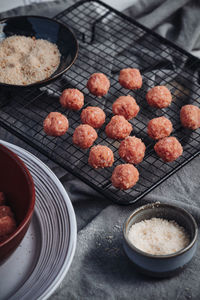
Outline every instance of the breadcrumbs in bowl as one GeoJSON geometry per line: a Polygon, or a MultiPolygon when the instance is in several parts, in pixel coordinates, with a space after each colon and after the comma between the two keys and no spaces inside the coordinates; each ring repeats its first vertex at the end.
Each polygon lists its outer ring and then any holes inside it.
{"type": "Polygon", "coordinates": [[[196,250],[197,244],[198,227],[192,215],[185,210],[176,206],[157,202],[151,204],[145,205],[138,208],[126,219],[123,230],[123,244],[125,252],[139,272],[155,277],[168,277],[179,273],[190,262],[194,255],[196,250]]]}
{"type": "Polygon", "coordinates": [[[55,72],[58,67],[60,63],[60,53],[58,47],[54,44],[46,40],[40,39],[35,39],[34,37],[30,37],[14,35],[3,40],[0,44],[0,82],[8,84],[19,85],[26,85],[30,84],[47,79],[49,77],[55,72]]]}
{"type": "Polygon", "coordinates": [[[16,17],[12,17],[0,20],[1,39],[0,42],[0,86],[6,88],[22,88],[35,86],[39,87],[47,84],[56,79],[69,69],[76,59],[78,51],[78,46],[76,38],[70,29],[61,23],[55,20],[49,18],[37,16],[20,16],[16,17]]]}

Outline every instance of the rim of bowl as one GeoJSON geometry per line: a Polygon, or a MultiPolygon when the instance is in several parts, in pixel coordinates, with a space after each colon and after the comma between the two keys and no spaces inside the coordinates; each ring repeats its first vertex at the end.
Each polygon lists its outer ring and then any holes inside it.
{"type": "Polygon", "coordinates": [[[54,73],[49,77],[43,80],[39,81],[26,85],[17,85],[4,83],[0,82],[0,87],[4,87],[21,88],[23,89],[31,87],[36,87],[42,85],[48,84],[62,75],[73,65],[77,58],[79,50],[79,46],[78,41],[75,35],[71,29],[67,26],[61,22],[52,18],[47,17],[43,16],[31,15],[25,15],[21,16],[18,16],[6,17],[2,19],[0,19],[0,24],[6,21],[7,20],[23,18],[28,18],[28,17],[40,19],[46,19],[50,21],[54,22],[58,24],[66,29],[71,32],[71,33],[74,38],[76,45],[76,50],[74,58],[72,62],[62,71],[61,71],[57,74],[53,75],[54,73]]]}
{"type": "Polygon", "coordinates": [[[175,257],[180,255],[188,251],[195,243],[197,239],[198,233],[198,227],[196,222],[193,216],[184,209],[174,205],[164,203],[154,202],[156,203],[147,204],[140,207],[134,210],[125,221],[123,227],[123,233],[124,239],[129,246],[131,248],[136,252],[142,255],[150,258],[159,259],[165,259],[175,257]],[[189,217],[193,225],[195,230],[193,239],[190,242],[187,246],[180,250],[171,254],[161,255],[156,255],[145,252],[134,246],[130,241],[128,237],[127,230],[128,225],[132,218],[137,214],[146,209],[152,209],[156,207],[162,207],[166,208],[169,207],[176,210],[181,211],[181,212],[189,217]]]}
{"type": "Polygon", "coordinates": [[[12,234],[5,240],[1,242],[0,243],[0,248],[6,245],[7,244],[17,236],[24,228],[30,220],[32,216],[34,210],[35,202],[35,188],[33,180],[31,175],[28,169],[25,165],[23,161],[13,152],[9,149],[1,144],[0,143],[0,148],[10,156],[18,165],[21,169],[27,178],[28,184],[29,193],[31,197],[30,202],[27,213],[26,214],[23,220],[12,234]]]}

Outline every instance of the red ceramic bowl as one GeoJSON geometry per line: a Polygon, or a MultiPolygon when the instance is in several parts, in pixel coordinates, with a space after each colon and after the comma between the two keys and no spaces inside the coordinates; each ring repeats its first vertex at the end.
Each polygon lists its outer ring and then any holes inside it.
{"type": "Polygon", "coordinates": [[[0,191],[4,192],[6,196],[7,203],[11,208],[14,214],[17,223],[17,227],[15,231],[5,240],[0,243],[0,264],[4,262],[12,253],[18,246],[26,233],[29,226],[34,209],[35,199],[35,190],[33,180],[28,170],[25,165],[19,157],[3,145],[0,145],[0,191]]]}

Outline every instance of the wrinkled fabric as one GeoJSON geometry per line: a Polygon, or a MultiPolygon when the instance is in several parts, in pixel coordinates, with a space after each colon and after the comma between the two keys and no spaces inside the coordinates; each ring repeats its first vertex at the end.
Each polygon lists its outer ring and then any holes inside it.
{"type": "MultiPolygon", "coordinates": [[[[81,181],[73,176],[8,132],[1,128],[1,138],[29,150],[46,163],[60,179],[71,199],[76,213],[78,228],[78,238],[75,256],[69,271],[61,285],[49,299],[53,300],[78,299],[85,300],[92,299],[132,299],[136,300],[167,299],[200,299],[200,293],[200,264],[199,260],[200,250],[199,244],[194,258],[189,266],[178,276],[163,280],[149,278],[139,274],[123,252],[122,243],[122,226],[127,216],[137,207],[144,204],[158,201],[177,205],[191,212],[200,227],[200,186],[199,182],[200,166],[200,156],[197,157],[163,183],[137,203],[125,207],[114,204],[81,181]]],[[[200,6],[199,1],[179,0],[173,1],[165,0],[138,0],[124,12],[131,17],[187,50],[198,55],[200,39],[200,6]]],[[[35,4],[28,7],[22,7],[3,13],[0,17],[26,14],[43,15],[52,17],[75,2],[62,0],[51,3],[35,4]]],[[[174,63],[173,58],[170,62],[171,69],[167,70],[166,76],[172,76],[174,63]]],[[[115,54],[122,60],[127,54],[126,50],[115,54]]],[[[130,55],[138,59],[137,53],[132,48],[130,55]]],[[[142,43],[138,43],[139,51],[144,51],[142,43]]],[[[151,53],[156,53],[156,46],[152,45],[151,53]]],[[[154,84],[160,77],[151,78],[154,84]]],[[[113,45],[117,42],[113,37],[113,45]]],[[[114,46],[112,51],[117,51],[114,46]]],[[[112,61],[109,66],[112,68],[112,61]]]]}
{"type": "Polygon", "coordinates": [[[199,53],[200,43],[200,20],[199,16],[200,8],[200,2],[197,0],[177,0],[173,1],[169,0],[162,1],[164,0],[143,0],[141,1],[137,0],[134,5],[126,9],[124,13],[131,17],[134,17],[137,21],[151,29],[170,40],[184,49],[190,52],[199,57],[200,57],[200,51],[199,53]]]}

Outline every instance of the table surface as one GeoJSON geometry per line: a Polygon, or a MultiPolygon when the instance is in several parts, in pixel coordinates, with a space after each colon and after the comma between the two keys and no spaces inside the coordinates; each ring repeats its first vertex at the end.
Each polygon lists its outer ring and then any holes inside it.
{"type": "MultiPolygon", "coordinates": [[[[172,299],[200,299],[200,279],[199,275],[200,269],[199,257],[200,253],[200,245],[198,244],[197,252],[191,264],[178,276],[170,279],[158,280],[147,278],[137,273],[125,255],[122,248],[122,234],[121,230],[124,220],[136,207],[146,203],[157,201],[174,204],[187,209],[196,218],[199,227],[200,223],[200,212],[199,199],[200,187],[199,183],[200,165],[200,157],[197,157],[147,196],[141,201],[135,205],[131,205],[127,207],[118,206],[113,204],[85,184],[75,178],[64,170],[10,133],[1,128],[0,132],[1,138],[26,149],[40,158],[43,162],[49,166],[58,177],[67,191],[73,204],[77,216],[78,234],[78,239],[76,253],[68,274],[58,289],[50,298],[52,300],[70,300],[109,299],[118,300],[131,298],[135,300],[146,299],[144,300],[159,299],[165,300],[172,299]]],[[[0,0],[0,11],[6,10],[14,6],[27,4],[34,1],[10,0],[0,0]]],[[[128,4],[128,0],[123,1],[105,0],[109,4],[121,2],[128,4]]],[[[182,0],[176,0],[173,4],[180,2],[182,0]]],[[[27,13],[20,9],[20,13],[27,13]]]]}

